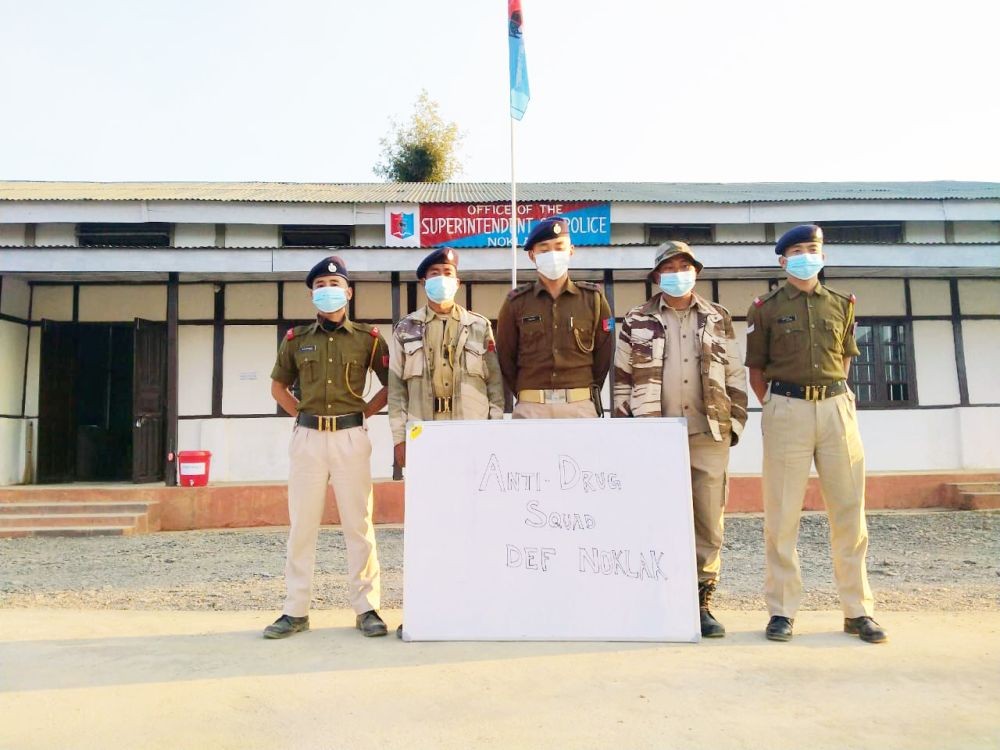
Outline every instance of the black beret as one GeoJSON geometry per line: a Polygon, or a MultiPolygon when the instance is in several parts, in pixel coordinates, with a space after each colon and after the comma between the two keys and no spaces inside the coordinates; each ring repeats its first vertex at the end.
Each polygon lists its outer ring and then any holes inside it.
{"type": "Polygon", "coordinates": [[[823,243],[823,233],[820,226],[813,224],[806,224],[797,226],[789,230],[782,235],[776,244],[775,251],[777,255],[783,255],[786,249],[796,244],[812,242],[823,243]]]}
{"type": "Polygon", "coordinates": [[[342,258],[338,256],[329,256],[316,264],[310,271],[306,278],[306,284],[311,290],[314,280],[320,276],[333,275],[340,276],[349,282],[350,279],[347,267],[342,258]]]}
{"type": "Polygon", "coordinates": [[[559,217],[551,217],[540,221],[531,231],[525,241],[523,249],[526,251],[531,249],[534,244],[555,238],[564,235],[569,237],[569,225],[566,219],[559,217]]]}
{"type": "Polygon", "coordinates": [[[445,247],[436,249],[424,258],[418,266],[416,273],[418,280],[426,277],[426,273],[430,266],[438,264],[449,264],[458,269],[459,259],[458,253],[451,248],[445,247]]]}

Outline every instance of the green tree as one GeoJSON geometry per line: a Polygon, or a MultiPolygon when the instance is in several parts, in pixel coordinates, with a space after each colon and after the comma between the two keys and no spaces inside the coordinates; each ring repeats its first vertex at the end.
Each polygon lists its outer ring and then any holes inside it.
{"type": "Polygon", "coordinates": [[[440,116],[438,104],[430,98],[426,90],[422,90],[415,103],[411,121],[405,126],[392,119],[391,133],[379,141],[382,147],[381,159],[374,169],[375,175],[390,182],[444,182],[456,176],[461,170],[457,154],[463,136],[454,122],[445,122],[440,116]]]}

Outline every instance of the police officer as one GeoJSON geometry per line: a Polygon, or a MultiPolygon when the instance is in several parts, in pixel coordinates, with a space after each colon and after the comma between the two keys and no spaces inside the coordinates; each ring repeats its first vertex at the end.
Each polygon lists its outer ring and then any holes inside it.
{"type": "Polygon", "coordinates": [[[608,303],[598,285],[585,282],[572,282],[567,269],[574,251],[565,218],[553,217],[539,222],[527,237],[524,247],[540,274],[536,283],[523,285],[510,292],[499,313],[497,327],[497,348],[504,381],[517,398],[513,418],[570,418],[599,416],[601,386],[609,370],[613,353],[612,333],[614,322],[608,303]]]}
{"type": "Polygon", "coordinates": [[[458,274],[459,255],[452,248],[439,248],[427,255],[417,267],[417,278],[424,287],[429,303],[398,321],[390,340],[389,390],[389,418],[397,464],[405,466],[405,431],[407,420],[502,419],[504,400],[503,388],[492,328],[489,320],[458,305],[454,300],[461,283],[458,274]]]}
{"type": "Polygon", "coordinates": [[[697,276],[704,266],[685,242],[671,241],[659,245],[649,278],[660,290],[651,299],[627,312],[621,327],[615,352],[614,417],[683,417],[687,420],[702,637],[723,637],[726,629],[710,612],[710,604],[719,579],[730,447],[737,443],[747,418],[747,394],[746,377],[729,312],[722,306],[704,299],[693,291],[697,276]]]}
{"type": "Polygon", "coordinates": [[[835,577],[844,614],[844,631],[876,644],[888,639],[883,629],[872,619],[873,600],[864,563],[868,542],[864,505],[865,467],[854,397],[847,384],[851,358],[860,354],[855,340],[855,298],[822,285],[817,278],[825,260],[822,229],[815,225],[800,225],[786,232],[775,245],[779,263],[787,275],[787,283],[753,302],[748,312],[746,365],[750,368],[750,384],[763,406],[763,482],[765,521],[766,565],[765,597],[771,617],[765,632],[770,640],[787,641],[792,637],[793,622],[801,600],[802,586],[796,545],[802,504],[811,466],[814,460],[829,518],[835,577]]]}
{"type": "Polygon", "coordinates": [[[335,255],[316,263],[305,280],[318,314],[314,323],[290,329],[281,345],[271,375],[271,393],[281,407],[296,419],[289,450],[290,470],[288,493],[290,523],[285,574],[287,595],[282,615],[264,630],[265,638],[283,638],[307,629],[318,533],[324,506],[327,482],[333,487],[347,549],[350,604],[356,613],[356,626],[366,636],[383,636],[388,630],[376,611],[380,605],[380,572],[372,521],[371,445],[365,420],[386,404],[389,359],[387,345],[375,327],[348,320],[346,307],[352,295],[346,263],[335,255]],[[384,386],[367,403],[363,398],[370,369],[384,386]],[[289,389],[298,380],[302,399],[296,399],[289,389]]]}

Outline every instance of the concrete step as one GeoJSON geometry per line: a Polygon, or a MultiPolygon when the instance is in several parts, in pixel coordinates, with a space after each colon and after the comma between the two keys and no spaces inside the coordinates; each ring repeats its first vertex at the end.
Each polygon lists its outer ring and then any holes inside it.
{"type": "Polygon", "coordinates": [[[44,514],[48,513],[57,514],[72,513],[76,514],[99,513],[109,513],[136,514],[145,513],[150,510],[152,503],[142,502],[66,502],[31,501],[29,502],[10,502],[0,504],[0,518],[8,514],[21,514],[25,513],[44,514]]]}
{"type": "Polygon", "coordinates": [[[7,538],[32,537],[77,537],[100,536],[124,536],[133,534],[136,530],[132,527],[119,525],[109,526],[86,526],[78,527],[56,526],[38,526],[0,528],[0,539],[7,538]]]}
{"type": "Polygon", "coordinates": [[[996,491],[960,492],[958,507],[964,510],[981,510],[1000,509],[1000,490],[996,491]]]}
{"type": "Polygon", "coordinates": [[[953,485],[961,493],[996,492],[1000,492],[1000,482],[990,481],[980,482],[957,483],[953,485]]]}
{"type": "Polygon", "coordinates": [[[32,513],[23,514],[7,513],[0,516],[0,528],[30,527],[43,525],[49,527],[125,526],[134,527],[140,532],[145,530],[146,522],[146,514],[84,513],[46,513],[42,514],[32,513]]]}

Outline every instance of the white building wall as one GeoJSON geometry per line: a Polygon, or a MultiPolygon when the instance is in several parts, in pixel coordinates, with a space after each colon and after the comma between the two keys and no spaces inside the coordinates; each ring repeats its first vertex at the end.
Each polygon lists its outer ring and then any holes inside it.
{"type": "Polygon", "coordinates": [[[22,223],[14,223],[10,224],[0,224],[0,247],[7,246],[24,246],[26,235],[25,229],[26,225],[22,223]]]}
{"type": "Polygon", "coordinates": [[[920,406],[937,405],[957,405],[960,399],[957,370],[955,358],[953,329],[951,321],[938,321],[918,320],[913,322],[914,354],[919,402],[920,406]]]}
{"type": "Polygon", "coordinates": [[[996,426],[1000,418],[1000,408],[974,407],[955,410],[959,421],[958,438],[962,453],[962,468],[968,470],[1000,470],[1000,442],[996,438],[996,426]]]}
{"type": "Polygon", "coordinates": [[[720,243],[735,242],[756,242],[761,243],[765,242],[765,226],[762,224],[720,224],[715,225],[715,240],[720,243]]]}
{"type": "Polygon", "coordinates": [[[316,310],[312,304],[310,291],[305,285],[303,280],[283,283],[283,311],[285,319],[291,321],[309,321],[316,318],[316,310]]]}
{"type": "Polygon", "coordinates": [[[274,283],[228,283],[225,289],[225,316],[227,320],[268,319],[275,319],[277,315],[277,307],[278,285],[274,283]]]}
{"type": "Polygon", "coordinates": [[[29,315],[31,294],[30,286],[24,281],[16,276],[3,275],[0,290],[0,313],[27,320],[29,315]]]}
{"type": "Polygon", "coordinates": [[[230,325],[225,328],[223,363],[223,415],[262,414],[274,412],[276,405],[270,394],[270,373],[274,363],[277,350],[277,327],[272,325],[230,325]]]}
{"type": "Polygon", "coordinates": [[[897,279],[838,279],[830,279],[830,286],[844,293],[852,293],[857,297],[855,314],[857,317],[874,316],[901,316],[906,314],[904,281],[897,279]]]}
{"type": "Polygon", "coordinates": [[[212,413],[212,385],[214,330],[212,325],[180,325],[178,329],[178,412],[179,416],[207,415],[212,413]]]}
{"type": "Polygon", "coordinates": [[[179,223],[174,226],[173,246],[179,248],[204,247],[214,247],[216,239],[216,229],[215,224],[207,223],[202,224],[192,223],[179,223]]]}
{"type": "Polygon", "coordinates": [[[38,416],[39,381],[40,373],[40,350],[41,332],[40,327],[34,327],[29,330],[28,337],[28,354],[24,416],[33,418],[38,416]]]}
{"type": "Polygon", "coordinates": [[[0,417],[0,486],[22,483],[25,477],[26,447],[28,425],[32,420],[4,418],[0,417]]]}
{"type": "MultiPolygon", "coordinates": [[[[962,320],[963,340],[970,404],[987,404],[1000,402],[998,387],[1000,383],[1000,320],[962,320]]],[[[996,440],[995,435],[991,439],[996,440]]]]}
{"type": "Polygon", "coordinates": [[[956,221],[953,226],[953,235],[955,243],[1000,242],[1000,221],[956,221]]]}
{"type": "Polygon", "coordinates": [[[122,286],[100,285],[81,285],[79,295],[79,322],[98,322],[131,321],[138,318],[154,321],[165,321],[166,314],[167,289],[165,285],[138,285],[122,286]]]}
{"type": "Polygon", "coordinates": [[[916,316],[936,315],[951,315],[951,304],[950,289],[948,281],[944,281],[920,279],[910,279],[911,312],[916,316]]]}
{"type": "Polygon", "coordinates": [[[57,321],[72,321],[72,300],[73,296],[72,287],[68,286],[34,286],[32,300],[32,320],[37,321],[45,319],[57,321]]]}
{"type": "Polygon", "coordinates": [[[216,285],[210,284],[180,284],[178,288],[178,312],[180,320],[211,320],[214,316],[214,298],[216,285]]]}
{"type": "Polygon", "coordinates": [[[904,223],[904,242],[909,243],[942,243],[946,241],[945,228],[945,221],[908,221],[904,223]]]}
{"type": "Polygon", "coordinates": [[[719,284],[719,303],[726,307],[732,315],[742,317],[746,315],[754,299],[767,294],[769,289],[767,281],[761,280],[729,281],[722,280],[719,284]]]}
{"type": "Polygon", "coordinates": [[[355,225],[353,233],[353,242],[355,246],[364,247],[384,247],[386,242],[384,225],[380,224],[378,225],[355,225]]]}
{"type": "Polygon", "coordinates": [[[230,248],[249,248],[280,247],[279,229],[277,225],[243,224],[227,224],[225,234],[225,247],[230,248]]]}
{"type": "Polygon", "coordinates": [[[35,246],[40,247],[73,246],[77,245],[75,230],[75,224],[71,223],[42,223],[36,225],[35,232],[35,246]]]}
{"type": "Polygon", "coordinates": [[[963,279],[958,282],[961,315],[1000,315],[1000,280],[994,279],[963,279]]]}
{"type": "Polygon", "coordinates": [[[612,245],[643,244],[646,240],[645,224],[618,224],[612,223],[610,240],[612,245]]]}

